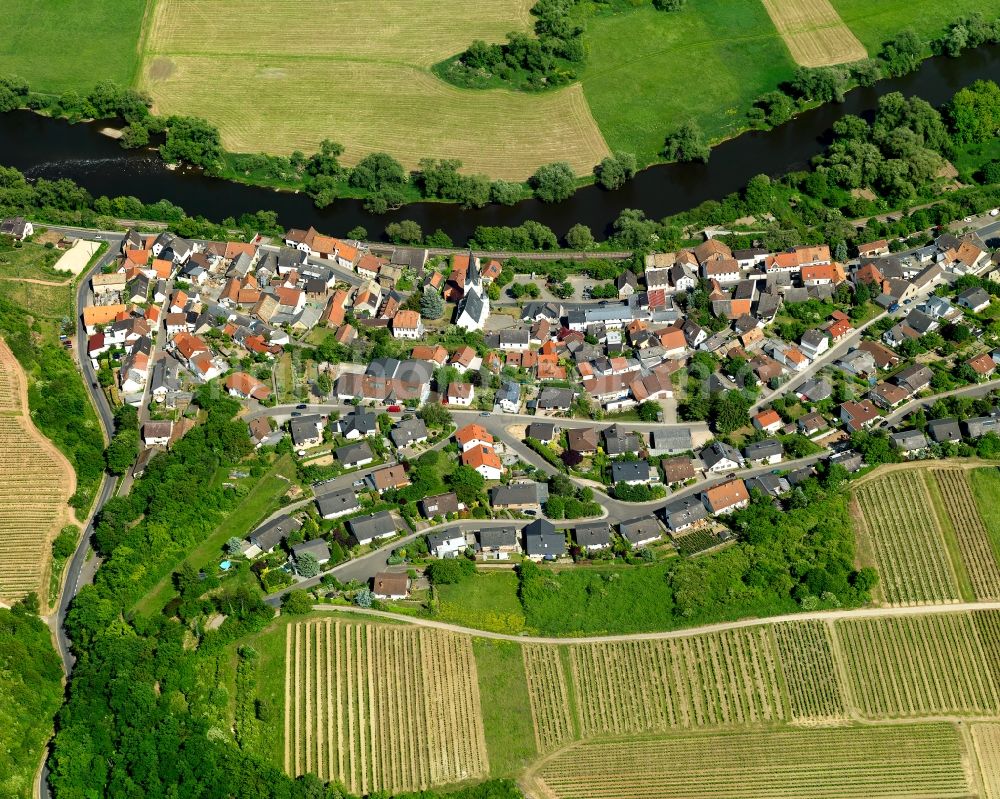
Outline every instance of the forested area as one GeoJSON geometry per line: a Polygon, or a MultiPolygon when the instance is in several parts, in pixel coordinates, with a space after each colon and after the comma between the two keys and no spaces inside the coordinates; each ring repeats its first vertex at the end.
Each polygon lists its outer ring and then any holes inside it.
{"type": "Polygon", "coordinates": [[[549,572],[529,562],[519,566],[519,593],[528,626],[543,635],[622,633],[672,629],[755,616],[763,617],[804,610],[857,606],[868,601],[876,576],[870,569],[854,570],[854,534],[848,514],[843,469],[830,467],[818,477],[806,481],[792,492],[787,511],[775,507],[769,498],[757,494],[749,506],[732,514],[728,522],[737,537],[737,544],[718,553],[637,567],[549,572]]]}
{"type": "Polygon", "coordinates": [[[32,595],[9,610],[0,607],[0,725],[4,756],[0,760],[0,794],[10,799],[29,799],[34,796],[33,781],[45,743],[50,735],[52,719],[62,700],[61,664],[52,644],[49,629],[37,616],[37,598],[32,595]]]}

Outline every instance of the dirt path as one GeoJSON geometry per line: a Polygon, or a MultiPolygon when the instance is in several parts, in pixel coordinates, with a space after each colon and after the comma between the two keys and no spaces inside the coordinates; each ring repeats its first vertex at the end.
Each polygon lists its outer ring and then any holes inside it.
{"type": "MultiPolygon", "coordinates": [[[[27,378],[21,366],[4,339],[0,336],[0,371],[13,376],[14,388],[17,404],[16,415],[23,417],[25,430],[32,441],[49,455],[61,474],[61,480],[65,488],[64,496],[53,526],[48,535],[48,543],[54,539],[63,526],[70,524],[80,525],[72,508],[66,503],[76,490],[77,481],[75,471],[65,456],[35,425],[31,417],[28,396],[27,378]]],[[[51,563],[51,548],[45,547],[38,591],[42,615],[49,613],[48,600],[48,586],[51,563]]]]}
{"type": "Polygon", "coordinates": [[[943,605],[931,605],[907,607],[874,607],[849,610],[807,612],[762,618],[754,618],[677,630],[604,636],[560,637],[520,636],[491,632],[432,620],[349,606],[329,605],[314,605],[313,610],[320,611],[353,613],[390,619],[400,622],[489,639],[528,643],[553,644],[577,644],[678,639],[706,633],[748,628],[785,622],[814,620],[833,621],[849,618],[874,618],[966,612],[973,610],[1000,610],[1000,601],[987,602],[966,602],[943,605]]]}
{"type": "Polygon", "coordinates": [[[61,287],[66,286],[72,283],[74,279],[73,277],[68,278],[62,282],[38,279],[2,276],[0,280],[4,281],[24,283],[53,287],[61,287]]]}

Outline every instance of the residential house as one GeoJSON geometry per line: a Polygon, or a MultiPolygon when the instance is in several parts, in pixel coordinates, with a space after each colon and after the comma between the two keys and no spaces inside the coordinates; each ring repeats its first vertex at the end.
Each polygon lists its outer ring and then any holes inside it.
{"type": "Polygon", "coordinates": [[[452,382],[448,386],[446,396],[447,405],[451,405],[467,407],[471,405],[474,399],[474,388],[471,383],[452,382]]]}
{"type": "Polygon", "coordinates": [[[928,447],[928,440],[922,431],[918,430],[905,430],[897,432],[891,434],[890,438],[894,446],[903,456],[908,457],[921,453],[928,447]]]}
{"type": "Polygon", "coordinates": [[[481,529],[478,533],[481,557],[485,560],[509,560],[511,556],[521,552],[520,536],[516,526],[504,526],[502,527],[492,527],[481,529]]]}
{"type": "Polygon", "coordinates": [[[316,503],[319,514],[323,519],[329,520],[334,519],[357,512],[361,507],[354,491],[349,488],[345,488],[316,496],[316,503]]]}
{"type": "Polygon", "coordinates": [[[290,515],[286,514],[266,522],[252,532],[247,538],[250,545],[245,553],[248,558],[253,558],[261,554],[270,554],[283,541],[287,539],[290,534],[302,528],[302,522],[290,515]]]}
{"type": "Polygon", "coordinates": [[[127,281],[125,272],[100,273],[94,274],[91,278],[91,288],[95,297],[100,297],[113,294],[120,293],[125,290],[127,281]]]}
{"type": "Polygon", "coordinates": [[[883,409],[890,410],[899,404],[907,400],[911,393],[905,388],[901,386],[883,382],[877,384],[868,394],[869,398],[877,405],[883,409]]]}
{"type": "Polygon", "coordinates": [[[639,435],[631,431],[625,431],[621,426],[616,424],[605,429],[602,434],[604,449],[608,456],[613,457],[629,454],[635,454],[639,452],[642,443],[639,435]]]}
{"type": "Polygon", "coordinates": [[[766,495],[774,497],[778,497],[790,491],[791,487],[786,478],[772,473],[757,476],[750,478],[745,481],[748,493],[752,494],[755,489],[766,495]]]}
{"type": "Polygon", "coordinates": [[[993,375],[997,367],[996,363],[990,354],[983,353],[971,359],[966,362],[980,378],[987,378],[993,375]]]}
{"type": "Polygon", "coordinates": [[[673,458],[663,459],[660,463],[664,476],[664,483],[671,487],[694,479],[696,475],[694,463],[690,457],[684,456],[678,456],[673,458]]]}
{"type": "Polygon", "coordinates": [[[378,416],[372,411],[357,407],[341,418],[331,423],[331,427],[341,436],[350,441],[361,439],[379,433],[378,416]]]}
{"type": "Polygon", "coordinates": [[[346,468],[360,468],[368,465],[374,462],[374,455],[367,441],[344,446],[336,449],[334,453],[338,461],[346,468]]]}
{"type": "Polygon", "coordinates": [[[465,534],[456,526],[437,533],[429,534],[427,538],[428,548],[431,555],[439,559],[454,558],[467,549],[468,545],[465,534]]]}
{"type": "Polygon", "coordinates": [[[149,421],[142,424],[142,438],[144,446],[148,447],[157,446],[161,446],[165,447],[169,444],[173,431],[173,421],[149,421]]]}
{"type": "Polygon", "coordinates": [[[773,465],[781,462],[783,458],[783,449],[780,441],[773,439],[765,439],[765,440],[749,444],[744,448],[743,453],[748,463],[754,465],[773,465]]]}
{"type": "Polygon", "coordinates": [[[693,442],[690,427],[673,427],[671,428],[655,428],[650,434],[649,454],[653,456],[670,455],[681,453],[691,452],[693,448],[693,442]]]}
{"type": "Polygon", "coordinates": [[[740,479],[734,479],[705,490],[702,495],[705,506],[709,513],[716,516],[734,511],[749,504],[749,495],[744,481],[740,479]]]}
{"type": "Polygon", "coordinates": [[[380,494],[388,490],[398,490],[411,484],[403,464],[397,463],[379,468],[368,474],[366,481],[374,491],[380,494]]]}
{"type": "Polygon", "coordinates": [[[410,582],[407,572],[377,572],[373,578],[372,589],[374,597],[381,600],[405,600],[409,594],[410,582]]]}
{"type": "Polygon", "coordinates": [[[428,440],[428,432],[425,423],[421,419],[414,417],[409,419],[405,419],[396,424],[390,432],[390,437],[394,445],[398,448],[407,447],[417,443],[421,443],[428,440]]]}
{"type": "Polygon", "coordinates": [[[622,522],[619,526],[619,534],[634,548],[641,548],[660,539],[663,530],[656,518],[651,515],[622,522]]]}
{"type": "Polygon", "coordinates": [[[453,513],[458,513],[464,506],[458,500],[456,492],[447,492],[441,494],[425,497],[420,502],[423,515],[427,518],[431,518],[437,516],[446,516],[453,513]]]}
{"type": "Polygon", "coordinates": [[[613,484],[624,483],[628,485],[647,485],[654,480],[648,461],[643,460],[635,461],[616,461],[611,464],[611,480],[613,484]]]}
{"type": "Polygon", "coordinates": [[[362,546],[369,544],[373,541],[392,537],[397,534],[396,523],[390,511],[381,511],[373,514],[348,520],[347,525],[351,533],[362,546]]]}
{"type": "Polygon", "coordinates": [[[480,425],[474,422],[459,429],[454,433],[454,437],[461,449],[463,453],[477,446],[487,446],[492,448],[494,441],[493,436],[480,425]]]}
{"type": "Polygon", "coordinates": [[[514,414],[518,413],[520,409],[521,399],[521,388],[520,384],[512,380],[506,380],[496,392],[494,402],[494,412],[502,412],[514,414]]]}
{"type": "Polygon", "coordinates": [[[707,472],[714,474],[731,471],[742,468],[744,464],[743,459],[738,450],[730,445],[723,442],[714,442],[700,452],[700,457],[707,472]]]}
{"type": "Polygon", "coordinates": [[[579,523],[574,527],[574,538],[578,547],[587,552],[598,551],[610,547],[611,541],[610,529],[607,522],[579,523]]]}
{"type": "Polygon", "coordinates": [[[849,401],[843,403],[840,407],[840,418],[848,432],[853,433],[870,427],[880,415],[878,408],[868,399],[859,402],[849,401]]]}
{"type": "Polygon", "coordinates": [[[913,364],[897,373],[893,378],[896,384],[907,390],[910,394],[914,394],[930,386],[934,373],[930,368],[919,364],[913,364]]]}
{"type": "Polygon", "coordinates": [[[0,235],[10,236],[19,241],[23,241],[34,234],[33,223],[22,217],[4,218],[0,223],[0,235]]]}
{"type": "Polygon", "coordinates": [[[485,446],[480,444],[463,451],[461,458],[462,464],[470,467],[479,472],[485,480],[500,480],[503,474],[503,468],[502,463],[491,446],[485,446]]]}
{"type": "Polygon", "coordinates": [[[416,340],[422,338],[424,334],[424,328],[420,314],[417,311],[401,310],[392,318],[391,323],[392,334],[394,338],[416,340]]]}
{"type": "Polygon", "coordinates": [[[958,295],[957,301],[960,306],[976,313],[980,313],[988,308],[990,304],[990,295],[983,288],[969,288],[958,295]]]}
{"type": "Polygon", "coordinates": [[[695,496],[689,496],[667,503],[663,510],[664,518],[668,529],[674,534],[681,533],[704,521],[707,517],[707,512],[704,503],[695,496]]]}
{"type": "Polygon", "coordinates": [[[982,417],[976,417],[963,420],[962,425],[964,426],[967,436],[974,439],[982,436],[989,432],[1000,433],[1000,418],[993,416],[986,416],[982,417]]]}
{"type": "Polygon", "coordinates": [[[569,410],[572,405],[574,394],[571,389],[563,388],[558,388],[546,387],[541,389],[535,404],[537,411],[546,412],[564,412],[569,410]]]}
{"type": "Polygon", "coordinates": [[[799,346],[801,350],[809,359],[814,360],[828,350],[829,346],[829,340],[825,332],[817,329],[809,329],[802,335],[799,346]]]}
{"type": "Polygon", "coordinates": [[[552,523],[545,519],[535,519],[524,528],[525,548],[526,555],[532,560],[537,562],[543,560],[555,560],[566,554],[566,539],[565,534],[556,532],[552,523]]]}
{"type": "Polygon", "coordinates": [[[595,454],[599,446],[599,436],[597,431],[593,428],[572,428],[567,431],[567,449],[581,456],[589,456],[595,454]]]}
{"type": "Polygon", "coordinates": [[[559,434],[559,430],[555,424],[546,422],[536,422],[528,425],[525,437],[536,440],[544,444],[548,444],[555,440],[559,434]]]}
{"type": "Polygon", "coordinates": [[[823,378],[818,377],[809,380],[804,383],[796,390],[796,394],[800,399],[812,402],[820,402],[832,396],[833,389],[830,383],[823,378]]]}
{"type": "Polygon", "coordinates": [[[310,415],[291,419],[289,425],[293,443],[296,448],[305,448],[319,445],[323,439],[323,429],[324,425],[322,415],[310,415]]]}
{"type": "Polygon", "coordinates": [[[224,385],[230,395],[243,399],[252,398],[261,401],[268,399],[271,393],[271,389],[248,373],[242,372],[234,372],[226,378],[224,385]]]}
{"type": "Polygon", "coordinates": [[[870,259],[889,255],[890,250],[886,239],[879,240],[858,245],[858,254],[860,259],[870,259]]]}
{"type": "Polygon", "coordinates": [[[953,418],[946,418],[929,421],[927,425],[927,431],[931,439],[938,443],[956,443],[962,440],[961,432],[958,421],[953,418]]]}
{"type": "Polygon", "coordinates": [[[873,341],[865,341],[858,345],[857,351],[867,352],[872,358],[877,369],[889,369],[898,365],[901,361],[900,356],[880,343],[873,341]]]}
{"type": "Polygon", "coordinates": [[[541,513],[542,507],[549,497],[548,487],[546,483],[530,482],[519,482],[494,487],[490,491],[490,505],[495,509],[525,512],[541,513]]]}

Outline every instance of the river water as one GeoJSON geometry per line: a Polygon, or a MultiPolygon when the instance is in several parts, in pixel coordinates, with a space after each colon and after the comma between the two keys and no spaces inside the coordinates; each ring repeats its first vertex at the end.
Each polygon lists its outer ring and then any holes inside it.
{"type": "Polygon", "coordinates": [[[771,131],[746,133],[714,148],[709,164],[661,164],[642,171],[622,189],[610,193],[595,186],[585,187],[565,202],[549,205],[530,199],[511,207],[493,206],[468,211],[446,203],[416,203],[382,216],[365,212],[360,201],[339,199],[326,209],[317,209],[306,195],[252,187],[211,178],[194,169],[169,170],[153,153],[122,150],[116,141],[98,133],[99,124],[71,124],[21,111],[0,115],[0,163],[17,168],[31,178],[71,178],[97,196],[131,195],[149,203],[163,198],[183,207],[190,215],[202,215],[215,221],[262,209],[275,211],[283,225],[301,227],[312,225],[329,234],[342,235],[355,226],[364,226],[372,238],[379,237],[388,222],[411,218],[427,233],[441,228],[457,243],[464,243],[478,225],[516,225],[530,219],[542,222],[561,236],[574,224],[582,221],[601,239],[622,209],[636,208],[657,219],[741,189],[754,174],[779,175],[805,166],[827,143],[832,123],[845,114],[871,114],[881,94],[896,91],[919,96],[936,105],[946,102],[957,90],[977,79],[1000,80],[1000,47],[971,50],[956,59],[940,57],[926,61],[916,73],[850,92],[843,104],[829,104],[810,111],[771,131]]]}

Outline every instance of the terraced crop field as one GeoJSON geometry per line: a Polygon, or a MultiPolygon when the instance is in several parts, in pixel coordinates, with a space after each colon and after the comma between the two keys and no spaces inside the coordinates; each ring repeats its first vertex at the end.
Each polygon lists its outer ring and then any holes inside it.
{"type": "Polygon", "coordinates": [[[60,452],[35,428],[23,400],[25,378],[20,366],[5,343],[0,338],[0,452],[4,453],[0,461],[0,539],[4,545],[0,561],[0,598],[15,600],[30,592],[36,592],[43,601],[47,594],[47,578],[51,551],[50,543],[61,527],[72,519],[66,502],[75,490],[75,474],[60,452]]]}
{"type": "Polygon", "coordinates": [[[984,785],[986,799],[1000,799],[1000,724],[974,724],[972,728],[972,736],[978,762],[984,785]]]}
{"type": "Polygon", "coordinates": [[[573,739],[573,725],[569,695],[570,688],[567,683],[557,647],[542,645],[523,645],[523,654],[528,691],[531,705],[537,751],[542,754],[555,749],[573,739]]]}
{"type": "Polygon", "coordinates": [[[1000,712],[1000,692],[990,662],[997,660],[997,650],[982,644],[974,614],[961,613],[931,615],[840,620],[835,624],[840,647],[847,664],[850,700],[862,716],[874,720],[948,715],[995,716],[1000,712]]]}
{"type": "Polygon", "coordinates": [[[651,738],[574,744],[543,764],[533,778],[538,794],[555,799],[746,799],[966,799],[974,794],[974,780],[966,769],[967,753],[956,727],[942,724],[803,729],[712,734],[691,733],[651,738]]]}
{"type": "Polygon", "coordinates": [[[329,619],[289,625],[286,632],[285,715],[285,769],[294,776],[310,772],[325,780],[339,780],[355,795],[382,790],[394,793],[485,777],[489,769],[471,638],[426,629],[391,625],[347,624],[329,619]]]}
{"type": "Polygon", "coordinates": [[[834,721],[847,718],[847,710],[842,686],[834,661],[833,649],[827,624],[821,621],[802,621],[785,623],[773,626],[780,662],[790,702],[792,721],[808,723],[834,721]]]}
{"type": "Polygon", "coordinates": [[[975,595],[978,600],[1000,600],[1000,571],[988,532],[977,508],[967,471],[963,469],[946,469],[934,468],[930,473],[939,486],[944,506],[953,527],[962,559],[970,578],[975,595]]]}
{"type": "Polygon", "coordinates": [[[891,605],[907,605],[958,601],[958,591],[955,576],[947,555],[941,530],[928,496],[921,472],[917,470],[901,470],[886,473],[859,486],[855,492],[864,518],[859,535],[865,535],[870,541],[885,598],[891,605]]]}
{"type": "Polygon", "coordinates": [[[153,96],[157,112],[197,115],[219,125],[227,150],[285,154],[316,151],[326,137],[345,145],[344,162],[351,165],[373,151],[389,152],[408,168],[415,168],[422,157],[459,158],[469,170],[499,178],[524,179],[543,163],[564,160],[585,174],[609,152],[579,85],[538,93],[491,90],[463,90],[442,82],[428,70],[431,65],[461,51],[473,40],[501,41],[509,30],[530,30],[532,0],[417,2],[401,0],[266,0],[266,22],[246,24],[248,20],[261,20],[262,4],[253,0],[230,0],[210,6],[196,0],[159,0],[151,29],[140,83],[153,96]],[[337,20],[335,29],[316,22],[320,20],[337,20]]]}
{"type": "Polygon", "coordinates": [[[715,725],[773,723],[787,716],[778,686],[777,659],[768,629],[762,626],[659,641],[638,641],[572,645],[570,651],[573,679],[579,696],[583,738],[715,725]]]}

